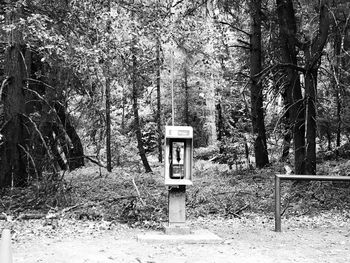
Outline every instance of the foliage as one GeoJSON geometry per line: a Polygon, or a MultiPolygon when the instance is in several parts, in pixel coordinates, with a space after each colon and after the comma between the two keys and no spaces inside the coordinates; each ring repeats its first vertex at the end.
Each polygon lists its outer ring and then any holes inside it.
{"type": "MultiPolygon", "coordinates": [[[[167,219],[167,191],[163,184],[163,179],[157,174],[136,173],[132,170],[120,169],[111,173],[91,167],[80,169],[65,175],[63,180],[58,180],[56,184],[33,182],[32,187],[25,189],[13,189],[1,194],[1,212],[14,218],[25,218],[23,214],[41,214],[41,218],[53,213],[58,218],[81,220],[111,222],[115,221],[127,223],[131,226],[136,227],[159,229],[167,219]]],[[[273,186],[274,174],[283,172],[283,163],[258,171],[238,171],[228,170],[227,166],[198,159],[195,164],[194,185],[187,189],[187,215],[189,220],[200,217],[206,217],[211,216],[227,218],[247,218],[254,214],[260,217],[273,217],[274,211],[274,191],[273,186]]],[[[349,188],[343,184],[319,182],[315,181],[307,184],[283,183],[281,188],[283,216],[288,217],[300,217],[307,215],[311,217],[319,214],[324,211],[330,211],[334,209],[340,211],[348,209],[349,197],[349,188]]],[[[349,162],[344,162],[340,167],[334,162],[328,162],[322,166],[324,174],[349,175],[349,162]]]]}
{"type": "Polygon", "coordinates": [[[202,160],[209,160],[216,156],[217,155],[219,150],[217,146],[213,145],[212,146],[206,147],[202,147],[195,149],[194,154],[194,158],[202,160]]]}
{"type": "MultiPolygon", "coordinates": [[[[245,1],[219,1],[203,5],[197,1],[189,3],[178,3],[153,1],[113,2],[69,1],[46,2],[38,0],[27,2],[24,8],[26,12],[19,22],[10,26],[4,26],[5,30],[16,27],[23,32],[23,38],[27,46],[36,52],[44,66],[35,72],[46,83],[49,78],[47,69],[63,68],[71,72],[75,80],[71,85],[60,83],[54,87],[64,93],[69,113],[79,120],[79,134],[84,140],[85,146],[94,145],[87,154],[95,157],[104,163],[105,159],[105,98],[106,81],[111,80],[111,91],[112,141],[131,141],[124,138],[135,134],[129,131],[133,125],[132,120],[130,81],[132,41],[136,41],[138,68],[140,86],[138,93],[142,119],[141,128],[147,148],[148,154],[156,154],[155,127],[152,123],[156,123],[155,116],[154,92],[156,80],[155,69],[156,41],[161,40],[162,118],[165,124],[169,124],[171,112],[171,91],[172,74],[175,91],[175,115],[177,124],[191,124],[195,129],[195,146],[207,147],[213,128],[217,130],[223,162],[247,154],[240,150],[247,145],[250,154],[251,132],[248,85],[249,25],[248,13],[250,8],[245,1]],[[218,104],[222,112],[221,121],[223,125],[219,125],[218,104]],[[210,103],[214,104],[215,109],[210,109],[210,103]],[[186,111],[185,104],[192,105],[186,111]],[[216,123],[209,119],[212,114],[216,123]],[[187,88],[189,97],[184,97],[187,88]]],[[[281,121],[283,112],[278,97],[283,88],[279,73],[270,70],[261,80],[265,87],[265,120],[270,143],[271,154],[274,154],[273,144],[280,140],[284,130],[283,125],[276,125],[281,121]]],[[[318,86],[324,97],[318,104],[321,147],[327,132],[334,141],[336,131],[335,100],[332,92],[327,92],[333,74],[321,75],[322,83],[318,86]],[[322,125],[321,119],[327,120],[327,125],[322,125]]],[[[264,3],[263,35],[264,65],[271,68],[279,58],[277,32],[276,10],[273,2],[264,3]]],[[[305,8],[297,8],[297,15],[301,17],[298,26],[304,36],[312,35],[317,24],[312,20],[315,8],[304,3],[305,8]]],[[[326,72],[331,74],[333,54],[331,42],[327,49],[330,58],[321,60],[326,72]]],[[[342,106],[342,133],[347,130],[347,96],[344,96],[342,106]]],[[[335,13],[336,30],[341,31],[344,25],[339,9],[335,13]]],[[[123,149],[125,144],[114,143],[113,151],[117,156],[121,156],[120,152],[128,152],[132,149],[123,149]]],[[[346,78],[342,76],[340,86],[346,86],[346,78]]],[[[346,60],[347,53],[343,51],[339,56],[346,60]]]]}

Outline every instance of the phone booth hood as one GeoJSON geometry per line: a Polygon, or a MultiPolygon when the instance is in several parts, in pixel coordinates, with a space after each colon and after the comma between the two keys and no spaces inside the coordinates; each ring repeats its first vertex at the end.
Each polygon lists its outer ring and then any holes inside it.
{"type": "Polygon", "coordinates": [[[188,185],[192,185],[192,175],[193,153],[193,128],[189,126],[165,126],[165,157],[164,164],[165,185],[167,186],[188,185]]]}

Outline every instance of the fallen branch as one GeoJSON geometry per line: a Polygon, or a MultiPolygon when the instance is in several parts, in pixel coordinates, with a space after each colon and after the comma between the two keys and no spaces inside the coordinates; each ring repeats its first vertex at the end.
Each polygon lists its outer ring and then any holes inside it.
{"type": "Polygon", "coordinates": [[[224,192],[213,193],[213,195],[216,195],[214,196],[219,195],[223,195],[235,193],[238,191],[226,191],[224,192]]]}
{"type": "Polygon", "coordinates": [[[61,212],[61,213],[65,213],[70,211],[82,205],[83,204],[77,204],[75,205],[70,207],[64,208],[61,212]]]}
{"type": "Polygon", "coordinates": [[[246,205],[240,208],[233,213],[238,214],[240,213],[246,209],[251,205],[247,204],[246,205]]]}
{"type": "Polygon", "coordinates": [[[15,219],[18,220],[27,220],[38,219],[42,219],[46,218],[46,214],[21,214],[15,219]]]}
{"type": "Polygon", "coordinates": [[[145,203],[141,197],[140,193],[136,184],[134,178],[132,178],[132,182],[136,190],[138,196],[142,204],[145,205],[145,203]]]}
{"type": "Polygon", "coordinates": [[[240,213],[244,210],[248,208],[248,207],[251,205],[247,204],[242,207],[232,212],[228,212],[227,215],[233,215],[235,217],[240,218],[242,217],[238,214],[240,213]]]}
{"type": "Polygon", "coordinates": [[[126,196],[112,197],[114,198],[107,201],[111,202],[123,199],[136,198],[140,197],[139,196],[133,195],[128,195],[130,196],[126,196]]]}
{"type": "Polygon", "coordinates": [[[281,217],[284,215],[288,208],[291,208],[293,206],[287,205],[283,210],[281,213],[281,217]]]}
{"type": "Polygon", "coordinates": [[[94,163],[103,168],[105,168],[107,167],[99,162],[100,161],[95,160],[88,156],[84,155],[84,159],[85,158],[94,163]]]}
{"type": "Polygon", "coordinates": [[[220,158],[221,157],[217,155],[208,160],[210,162],[216,161],[216,160],[220,158]]]}
{"type": "Polygon", "coordinates": [[[253,193],[242,191],[227,191],[223,192],[213,193],[213,195],[216,195],[214,196],[219,195],[231,194],[242,195],[253,195],[253,193]]]}

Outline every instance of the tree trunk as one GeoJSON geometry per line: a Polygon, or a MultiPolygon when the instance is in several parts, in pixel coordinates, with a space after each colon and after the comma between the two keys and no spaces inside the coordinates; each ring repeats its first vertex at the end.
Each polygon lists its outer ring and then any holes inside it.
{"type": "Polygon", "coordinates": [[[224,151],[223,145],[224,129],[224,123],[222,110],[221,101],[219,101],[217,105],[216,103],[217,125],[217,139],[219,142],[219,152],[221,155],[224,151]]]}
{"type": "Polygon", "coordinates": [[[250,161],[249,153],[249,149],[247,139],[245,135],[243,135],[244,145],[245,151],[246,165],[247,169],[252,169],[250,161]]]}
{"type": "Polygon", "coordinates": [[[26,155],[23,151],[20,146],[25,147],[28,135],[24,126],[23,119],[22,117],[25,113],[25,103],[23,86],[25,85],[26,79],[26,73],[24,60],[21,54],[24,54],[24,48],[17,42],[13,42],[7,49],[5,63],[5,73],[8,79],[7,85],[4,88],[2,95],[4,110],[4,123],[2,132],[4,142],[0,149],[1,150],[0,161],[0,186],[2,187],[11,186],[12,182],[14,186],[24,186],[27,178],[27,170],[26,172],[27,162],[26,155]]]}
{"type": "Polygon", "coordinates": [[[283,142],[282,151],[281,161],[285,162],[286,161],[288,160],[289,156],[289,154],[291,142],[292,137],[291,136],[291,132],[289,127],[285,127],[283,138],[283,142]]]}
{"type": "MultiPolygon", "coordinates": [[[[288,89],[290,89],[289,83],[287,84],[285,80],[284,83],[284,90],[282,93],[283,102],[284,106],[284,112],[282,118],[282,122],[283,126],[282,130],[283,134],[282,153],[281,157],[281,161],[284,162],[288,160],[289,158],[289,154],[291,146],[292,135],[291,128],[290,111],[289,109],[291,105],[289,101],[288,100],[288,89]]],[[[280,40],[282,39],[280,36],[280,40]]],[[[286,76],[283,77],[286,78],[286,76]]]]}
{"type": "MultiPolygon", "coordinates": [[[[111,150],[111,125],[110,106],[111,84],[111,76],[110,78],[111,70],[111,64],[109,60],[107,59],[104,66],[105,83],[106,87],[105,88],[105,101],[106,129],[106,151],[107,167],[107,171],[110,172],[112,171],[111,150]]],[[[106,30],[109,36],[110,34],[111,36],[111,19],[112,19],[110,14],[111,12],[111,4],[110,0],[108,0],[108,7],[107,5],[109,15],[106,26],[106,30]]],[[[110,41],[108,41],[107,44],[107,48],[110,49],[110,41]]]]}
{"type": "Polygon", "coordinates": [[[319,26],[318,35],[304,47],[305,67],[305,89],[306,111],[306,153],[305,170],[307,174],[316,174],[316,123],[317,83],[318,67],[319,69],[323,49],[327,41],[330,24],[329,11],[325,0],[321,0],[319,4],[319,26]]]}
{"type": "Polygon", "coordinates": [[[305,77],[305,87],[306,109],[306,149],[305,170],[306,174],[312,174],[310,175],[316,174],[316,126],[317,128],[316,121],[316,100],[317,78],[317,69],[313,69],[306,72],[305,77]]]}
{"type": "Polygon", "coordinates": [[[105,92],[106,92],[105,104],[106,124],[106,150],[107,166],[107,170],[108,172],[112,172],[111,152],[111,125],[110,106],[110,90],[111,82],[109,74],[108,75],[109,70],[107,70],[106,81],[106,88],[105,92]]]}
{"type": "MultiPolygon", "coordinates": [[[[0,188],[6,187],[12,184],[15,186],[24,186],[27,181],[27,169],[28,161],[25,150],[23,151],[26,147],[29,137],[23,118],[25,114],[25,103],[24,86],[26,83],[27,74],[24,56],[25,56],[25,48],[23,44],[22,35],[16,27],[9,35],[8,46],[5,56],[5,63],[4,72],[7,80],[5,81],[0,99],[3,103],[4,111],[4,122],[1,126],[0,132],[3,136],[3,142],[0,146],[0,188]]],[[[9,24],[18,21],[22,13],[22,6],[19,5],[8,12],[6,19],[9,24]]]]}
{"type": "Polygon", "coordinates": [[[123,85],[122,88],[122,97],[123,95],[122,102],[122,114],[121,129],[121,133],[124,134],[125,132],[125,110],[127,102],[126,97],[125,89],[125,85],[123,85]]]}
{"type": "Polygon", "coordinates": [[[335,62],[333,68],[333,75],[332,84],[335,96],[336,103],[337,107],[336,112],[337,125],[336,132],[336,147],[340,147],[341,135],[341,124],[342,120],[341,115],[341,88],[339,84],[341,80],[341,70],[339,70],[341,66],[340,60],[341,48],[341,36],[338,28],[337,27],[335,31],[334,42],[334,58],[335,62]]]}
{"type": "MultiPolygon", "coordinates": [[[[70,145],[71,145],[70,140],[63,126],[58,123],[52,123],[52,130],[55,136],[55,141],[57,141],[57,145],[60,145],[61,148],[67,160],[67,163],[64,164],[64,170],[68,170],[69,168],[69,158],[68,160],[69,154],[69,149],[71,148],[70,145]]],[[[61,155],[62,153],[62,152],[60,153],[61,155]]]]}
{"type": "Polygon", "coordinates": [[[142,136],[139,117],[138,108],[138,90],[139,84],[137,78],[137,67],[136,52],[135,43],[133,43],[132,52],[132,96],[133,104],[134,122],[134,126],[136,134],[137,139],[137,143],[140,156],[141,159],[145,169],[145,173],[152,172],[152,170],[148,162],[144,147],[143,145],[142,136]]]}
{"type": "MultiPolygon", "coordinates": [[[[185,63],[183,70],[185,70],[184,71],[183,87],[185,92],[184,109],[184,121],[186,125],[189,125],[190,122],[189,117],[189,95],[188,78],[188,70],[186,65],[185,63]]],[[[186,63],[186,61],[184,62],[186,63]]]]}
{"type": "Polygon", "coordinates": [[[161,162],[163,158],[162,153],[162,146],[163,148],[162,141],[162,136],[161,115],[161,92],[160,88],[161,88],[160,82],[161,78],[161,62],[160,58],[161,44],[159,37],[157,39],[157,51],[156,55],[157,63],[156,77],[157,97],[157,110],[156,117],[157,127],[157,131],[158,137],[157,135],[158,151],[158,161],[161,162]]]}
{"type": "Polygon", "coordinates": [[[253,130],[255,158],[256,162],[256,167],[261,168],[269,163],[266,139],[265,125],[264,121],[263,98],[262,90],[263,90],[262,84],[256,76],[262,69],[262,61],[261,38],[261,0],[251,0],[250,3],[251,31],[251,35],[250,42],[251,46],[250,59],[250,66],[251,88],[251,114],[253,130]]]}
{"type": "Polygon", "coordinates": [[[83,166],[84,166],[84,153],[82,144],[80,139],[74,127],[67,116],[64,107],[59,103],[55,103],[55,108],[58,116],[69,138],[71,143],[68,148],[68,152],[66,156],[66,157],[68,164],[70,170],[74,170],[83,166]]]}
{"type": "MultiPolygon", "coordinates": [[[[298,71],[292,68],[286,68],[283,73],[285,74],[285,109],[288,113],[288,122],[292,129],[293,138],[294,160],[294,168],[296,174],[305,174],[305,124],[304,126],[305,118],[305,113],[299,75],[298,71]]],[[[280,29],[279,34],[280,42],[281,62],[297,66],[296,36],[297,32],[295,14],[292,0],[276,0],[279,25],[280,29]]]]}
{"type": "Polygon", "coordinates": [[[49,133],[47,134],[48,144],[52,152],[54,159],[55,163],[57,163],[58,168],[62,170],[66,170],[68,169],[67,166],[62,157],[61,154],[58,149],[59,145],[59,135],[55,135],[57,134],[53,132],[54,130],[54,126],[57,126],[57,124],[53,123],[48,123],[46,124],[50,126],[49,129],[49,133]]]}
{"type": "Polygon", "coordinates": [[[215,85],[213,76],[212,75],[210,83],[210,87],[208,87],[208,91],[206,97],[207,112],[206,117],[206,123],[208,124],[207,128],[208,138],[208,145],[215,145],[217,141],[216,125],[215,106],[215,85]]]}

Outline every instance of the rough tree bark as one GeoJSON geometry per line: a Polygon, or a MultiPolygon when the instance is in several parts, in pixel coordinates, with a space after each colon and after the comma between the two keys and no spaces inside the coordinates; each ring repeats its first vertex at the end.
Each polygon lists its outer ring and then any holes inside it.
{"type": "Polygon", "coordinates": [[[305,168],[307,174],[316,174],[316,124],[317,82],[317,75],[320,64],[323,49],[327,41],[330,24],[329,12],[327,4],[325,0],[321,0],[319,3],[319,24],[318,33],[316,37],[307,42],[307,44],[304,43],[303,47],[305,60],[305,89],[306,111],[306,153],[305,168]]]}
{"type": "MultiPolygon", "coordinates": [[[[25,52],[25,48],[23,44],[21,32],[17,29],[13,29],[8,40],[8,46],[6,50],[4,73],[7,79],[4,84],[0,96],[4,109],[4,122],[1,126],[0,132],[3,136],[3,143],[0,147],[0,187],[11,186],[12,182],[14,186],[25,186],[27,177],[27,169],[28,160],[25,152],[22,150],[26,148],[27,140],[29,136],[25,127],[23,117],[25,114],[25,103],[24,88],[26,84],[27,73],[24,56],[25,52]]],[[[18,20],[21,15],[21,6],[12,9],[8,18],[8,23],[12,23],[18,20]]]]}
{"type": "Polygon", "coordinates": [[[251,32],[250,41],[251,48],[250,57],[250,66],[251,88],[251,116],[253,129],[254,143],[255,158],[256,162],[256,167],[261,168],[269,163],[266,139],[266,135],[264,119],[263,98],[262,90],[263,90],[262,84],[257,75],[261,72],[262,68],[262,61],[261,38],[261,0],[251,0],[250,3],[251,32]]]}
{"type": "MultiPolygon", "coordinates": [[[[316,174],[316,127],[317,129],[316,120],[316,105],[317,83],[317,69],[311,68],[305,73],[305,100],[306,106],[305,104],[306,110],[306,142],[305,149],[306,153],[305,164],[305,170],[306,174],[316,174]]],[[[308,55],[306,59],[309,59],[308,55]]]]}
{"type": "MultiPolygon", "coordinates": [[[[288,123],[291,127],[293,136],[294,162],[295,174],[305,174],[305,128],[304,124],[305,118],[305,111],[303,103],[299,73],[296,69],[289,67],[284,69],[285,79],[285,90],[284,94],[285,104],[285,110],[287,111],[288,123]]],[[[297,66],[296,34],[297,32],[295,15],[292,0],[276,0],[279,25],[280,29],[279,34],[280,42],[281,62],[283,63],[297,66]]]]}
{"type": "Polygon", "coordinates": [[[295,172],[298,174],[316,174],[316,119],[317,87],[317,76],[323,49],[326,43],[330,26],[329,11],[325,0],[322,0],[314,6],[319,10],[318,31],[316,36],[305,41],[298,41],[296,37],[296,22],[293,4],[292,0],[276,0],[280,26],[280,33],[282,46],[281,51],[282,61],[289,64],[286,68],[288,83],[294,83],[294,88],[287,97],[289,97],[291,120],[294,120],[293,127],[295,157],[295,172]],[[304,106],[301,106],[302,96],[298,86],[300,81],[293,70],[297,69],[303,72],[305,81],[305,89],[304,106]],[[296,55],[296,45],[304,52],[304,67],[302,68],[297,66],[296,55]],[[302,127],[306,127],[304,132],[302,127]],[[296,114],[296,116],[291,115],[296,114]]]}

